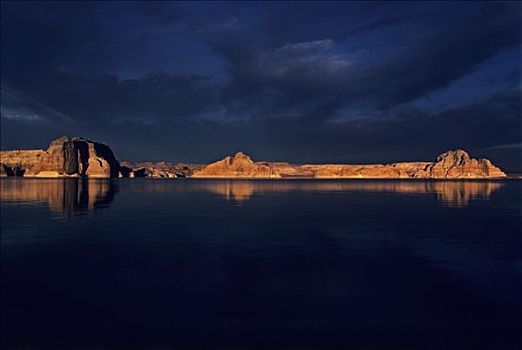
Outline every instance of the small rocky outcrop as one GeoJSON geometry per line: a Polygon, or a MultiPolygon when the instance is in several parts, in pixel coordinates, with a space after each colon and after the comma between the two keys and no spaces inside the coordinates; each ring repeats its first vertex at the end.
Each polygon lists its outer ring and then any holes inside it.
{"type": "Polygon", "coordinates": [[[441,178],[497,178],[506,177],[505,173],[497,167],[492,164],[490,160],[486,159],[473,159],[466,151],[459,149],[451,151],[448,151],[439,155],[435,162],[428,164],[424,169],[419,171],[414,177],[441,178]]]}
{"type": "Polygon", "coordinates": [[[141,177],[164,178],[171,178],[188,177],[192,175],[196,170],[200,170],[204,166],[196,164],[175,163],[165,162],[133,162],[125,161],[121,163],[120,174],[124,177],[141,177]]]}
{"type": "Polygon", "coordinates": [[[72,137],[64,136],[52,141],[49,147],[46,151],[42,150],[28,150],[6,151],[1,151],[1,161],[5,169],[5,173],[9,176],[9,167],[15,176],[48,177],[90,177],[101,178],[118,177],[120,168],[120,165],[112,151],[107,145],[79,137],[72,137]]]}
{"type": "Polygon", "coordinates": [[[205,178],[280,178],[281,176],[277,167],[272,166],[268,163],[255,162],[248,156],[241,152],[237,152],[234,156],[228,156],[223,159],[208,165],[201,170],[193,173],[192,177],[205,178]]]}

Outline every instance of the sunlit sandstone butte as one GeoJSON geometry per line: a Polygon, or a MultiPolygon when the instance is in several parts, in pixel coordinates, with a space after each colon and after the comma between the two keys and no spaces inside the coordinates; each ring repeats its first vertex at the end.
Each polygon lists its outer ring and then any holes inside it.
{"type": "Polygon", "coordinates": [[[432,162],[407,162],[387,164],[359,165],[333,164],[292,164],[284,162],[255,162],[248,156],[240,152],[208,165],[181,164],[164,162],[152,163],[119,162],[107,145],[79,137],[70,137],[64,136],[52,141],[47,150],[20,150],[0,151],[0,176],[52,177],[76,177],[99,178],[122,177],[166,177],[171,178],[182,177],[205,178],[267,178],[271,179],[303,177],[314,178],[372,178],[376,179],[389,178],[422,178],[445,179],[451,178],[462,179],[499,178],[506,177],[506,174],[487,159],[472,159],[467,152],[459,149],[442,153],[432,162]]]}

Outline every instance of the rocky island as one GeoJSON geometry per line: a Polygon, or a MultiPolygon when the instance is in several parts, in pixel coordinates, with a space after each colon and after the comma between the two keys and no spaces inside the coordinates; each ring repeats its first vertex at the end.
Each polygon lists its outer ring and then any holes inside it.
{"type": "Polygon", "coordinates": [[[356,165],[340,164],[292,164],[284,162],[255,162],[247,155],[241,152],[207,165],[161,162],[124,162],[120,163],[108,145],[79,137],[64,136],[52,141],[47,150],[12,150],[0,151],[0,176],[48,177],[76,177],[99,178],[130,177],[174,178],[184,177],[199,178],[262,178],[266,179],[297,178],[338,179],[342,178],[379,179],[478,179],[505,178],[506,174],[487,159],[474,159],[466,151],[459,149],[442,153],[433,161],[405,162],[386,164],[356,165]]]}

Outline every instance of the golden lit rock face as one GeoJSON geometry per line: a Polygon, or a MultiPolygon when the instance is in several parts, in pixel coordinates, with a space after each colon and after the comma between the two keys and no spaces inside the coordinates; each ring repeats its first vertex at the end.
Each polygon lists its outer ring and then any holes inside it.
{"type": "Polygon", "coordinates": [[[417,177],[440,178],[491,178],[504,177],[507,175],[496,167],[487,159],[474,159],[470,157],[468,153],[463,150],[457,149],[457,150],[445,152],[438,156],[435,162],[430,164],[423,170],[419,172],[417,177]]]}
{"type": "Polygon", "coordinates": [[[253,162],[250,157],[241,152],[237,152],[234,156],[228,156],[222,160],[216,162],[208,165],[201,170],[194,173],[191,177],[210,178],[280,178],[281,176],[277,167],[269,165],[269,163],[253,162]]]}
{"type": "Polygon", "coordinates": [[[409,162],[386,164],[364,165],[322,164],[291,165],[287,163],[253,162],[250,157],[240,152],[235,155],[213,163],[194,173],[191,177],[210,178],[277,178],[308,177],[325,179],[352,178],[384,179],[389,178],[427,178],[446,179],[450,178],[465,179],[496,178],[506,177],[506,174],[496,167],[487,159],[472,159],[468,153],[462,150],[444,152],[433,162],[409,162]]]}
{"type": "Polygon", "coordinates": [[[410,175],[409,168],[394,167],[394,164],[390,165],[382,165],[377,165],[308,165],[307,167],[312,170],[315,178],[406,178],[411,177],[410,175]]]}
{"type": "Polygon", "coordinates": [[[120,165],[110,148],[106,145],[79,137],[64,137],[53,140],[47,150],[30,150],[0,151],[0,176],[61,177],[83,177],[98,178],[121,177],[146,177],[169,178],[184,177],[207,178],[283,178],[304,177],[322,179],[355,178],[380,179],[395,178],[465,179],[503,178],[507,175],[487,159],[475,159],[462,149],[444,152],[433,162],[407,162],[387,164],[356,165],[340,164],[314,164],[296,165],[283,162],[255,162],[247,155],[241,152],[205,166],[193,164],[182,164],[163,162],[147,162],[139,163],[125,162],[120,165]]]}
{"type": "Polygon", "coordinates": [[[109,147],[103,144],[85,139],[80,137],[70,137],[64,136],[52,141],[49,147],[46,151],[42,150],[33,150],[1,151],[2,175],[9,176],[54,177],[83,177],[106,178],[118,176],[120,166],[113,153],[109,147]]]}
{"type": "Polygon", "coordinates": [[[0,176],[23,176],[34,172],[34,170],[40,165],[42,158],[47,152],[43,150],[13,150],[9,151],[0,151],[0,176]]]}

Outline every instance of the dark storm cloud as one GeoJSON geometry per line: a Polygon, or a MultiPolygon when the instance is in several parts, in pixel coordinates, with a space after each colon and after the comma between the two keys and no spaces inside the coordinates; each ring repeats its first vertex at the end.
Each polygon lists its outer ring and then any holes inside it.
{"type": "Polygon", "coordinates": [[[109,142],[123,158],[208,161],[241,148],[259,158],[305,161],[390,161],[403,159],[426,159],[447,148],[460,146],[481,152],[498,152],[499,160],[512,169],[520,169],[520,148],[496,146],[521,143],[520,114],[521,8],[518,3],[270,3],[218,3],[114,2],[42,3],[2,2],[1,23],[2,147],[43,147],[42,142],[63,133],[75,133],[109,142]]]}
{"type": "Polygon", "coordinates": [[[388,57],[370,66],[351,58],[349,54],[337,52],[334,48],[338,44],[328,38],[305,42],[287,43],[280,47],[269,49],[234,44],[239,38],[213,37],[211,43],[231,64],[232,83],[228,88],[227,97],[230,104],[243,107],[236,113],[244,113],[248,110],[260,114],[285,114],[294,115],[296,107],[304,115],[309,115],[311,100],[317,101],[316,118],[325,119],[331,117],[333,103],[340,107],[345,103],[367,111],[387,109],[416,99],[434,90],[442,88],[451,82],[473,71],[476,65],[504,49],[520,44],[520,14],[509,7],[502,5],[476,9],[432,34],[411,39],[403,55],[388,57]],[[252,105],[259,105],[260,109],[252,111],[252,105]]]}
{"type": "MultiPolygon", "coordinates": [[[[522,99],[519,91],[510,91],[499,94],[495,94],[488,99],[471,105],[449,109],[434,115],[427,115],[414,110],[395,118],[367,120],[360,120],[349,122],[332,122],[316,124],[312,127],[298,119],[285,119],[257,120],[249,124],[237,124],[232,127],[223,128],[216,125],[212,133],[221,139],[226,139],[228,135],[241,135],[241,143],[245,151],[250,152],[259,160],[294,160],[300,162],[340,162],[357,163],[394,162],[404,160],[432,160],[439,154],[451,148],[465,148],[477,157],[497,156],[496,161],[501,165],[508,168],[521,161],[519,149],[511,148],[504,153],[500,148],[497,153],[484,148],[516,143],[520,140],[522,117],[522,99]],[[255,130],[256,137],[252,138],[251,128],[255,130]]],[[[214,148],[219,157],[236,151],[233,145],[224,143],[214,148]]]]}
{"type": "Polygon", "coordinates": [[[47,84],[40,85],[37,81],[24,86],[24,90],[49,106],[60,106],[60,111],[67,115],[73,116],[78,121],[86,123],[99,122],[116,122],[124,120],[133,120],[154,123],[171,119],[196,121],[214,108],[218,99],[216,92],[218,88],[211,78],[203,76],[174,76],[163,73],[154,73],[139,79],[120,79],[113,75],[105,75],[94,79],[84,78],[64,73],[52,75],[52,87],[47,84]]]}

